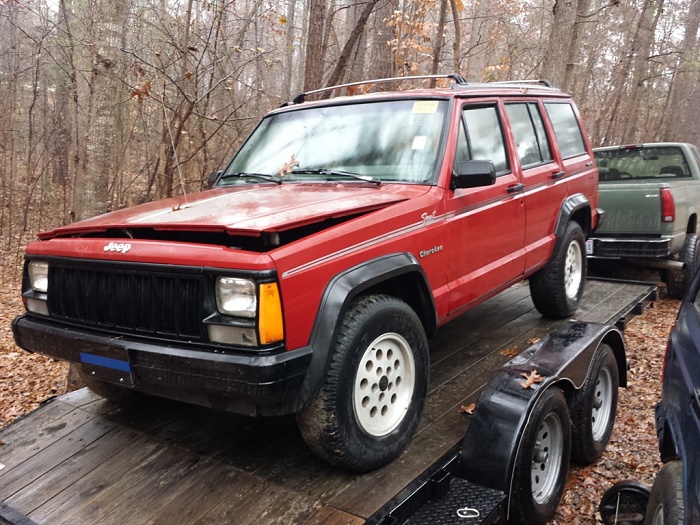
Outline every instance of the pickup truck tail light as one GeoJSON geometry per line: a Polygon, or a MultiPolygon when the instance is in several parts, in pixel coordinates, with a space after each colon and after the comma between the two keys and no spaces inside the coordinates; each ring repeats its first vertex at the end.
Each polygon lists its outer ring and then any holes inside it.
{"type": "Polygon", "coordinates": [[[671,223],[675,222],[675,205],[673,197],[671,193],[670,188],[661,188],[660,192],[661,202],[661,222],[666,223],[671,223]]]}

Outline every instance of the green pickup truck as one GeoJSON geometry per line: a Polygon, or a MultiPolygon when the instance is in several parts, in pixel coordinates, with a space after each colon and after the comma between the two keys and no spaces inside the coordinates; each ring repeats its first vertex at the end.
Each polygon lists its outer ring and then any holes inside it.
{"type": "Polygon", "coordinates": [[[637,145],[604,147],[593,150],[599,171],[599,205],[605,212],[605,221],[589,239],[586,248],[589,259],[621,259],[661,270],[662,278],[666,281],[669,295],[681,299],[700,263],[700,240],[697,235],[697,218],[700,207],[700,152],[696,146],[688,143],[652,143],[637,145]]]}

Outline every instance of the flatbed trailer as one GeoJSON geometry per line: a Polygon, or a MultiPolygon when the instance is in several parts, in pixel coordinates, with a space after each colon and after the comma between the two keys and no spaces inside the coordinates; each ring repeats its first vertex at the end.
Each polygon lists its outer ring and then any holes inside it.
{"type": "Polygon", "coordinates": [[[292,418],[251,418],[156,398],[138,405],[119,405],[103,400],[85,388],[53,399],[0,431],[0,523],[15,525],[104,524],[293,524],[316,525],[498,523],[506,521],[507,497],[504,491],[469,477],[481,477],[479,464],[470,472],[464,456],[474,455],[474,433],[468,429],[477,418],[459,409],[481,401],[480,395],[498,376],[516,372],[536,354],[544,339],[556,345],[550,334],[570,333],[572,326],[619,333],[633,316],[640,314],[656,299],[656,286],[648,283],[590,279],[574,323],[545,319],[534,309],[526,283],[516,285],[443,327],[431,341],[430,389],[420,426],[408,448],[393,463],[367,474],[351,473],[331,466],[313,456],[303,441],[292,418]],[[513,362],[514,349],[522,354],[513,362]]]}

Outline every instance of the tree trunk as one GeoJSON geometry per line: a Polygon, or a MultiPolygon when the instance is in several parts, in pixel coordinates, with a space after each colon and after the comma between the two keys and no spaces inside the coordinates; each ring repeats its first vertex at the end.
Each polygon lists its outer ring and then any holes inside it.
{"type": "Polygon", "coordinates": [[[323,77],[324,45],[323,47],[326,15],[326,0],[310,0],[308,19],[308,31],[306,49],[304,87],[304,91],[308,91],[322,87],[323,77]]]}
{"type": "Polygon", "coordinates": [[[666,136],[666,140],[698,143],[700,138],[700,110],[697,102],[700,91],[700,72],[697,65],[699,56],[698,47],[698,31],[700,24],[700,0],[691,0],[685,24],[685,32],[679,59],[678,69],[675,77],[670,107],[670,111],[674,116],[669,122],[669,126],[666,136]]]}

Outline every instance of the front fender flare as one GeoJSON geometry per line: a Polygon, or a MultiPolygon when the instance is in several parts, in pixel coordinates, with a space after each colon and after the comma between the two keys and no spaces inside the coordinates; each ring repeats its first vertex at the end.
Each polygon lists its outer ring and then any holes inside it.
{"type": "Polygon", "coordinates": [[[321,300],[311,334],[309,345],[312,351],[312,357],[307,374],[297,399],[298,409],[304,406],[318,390],[326,373],[339,327],[339,323],[353,299],[363,292],[384,282],[405,274],[414,273],[418,278],[421,297],[426,303],[424,315],[418,314],[426,325],[426,333],[430,333],[437,326],[437,313],[428,279],[418,260],[410,253],[395,253],[367,261],[346,270],[335,276],[327,285],[321,300]]]}

